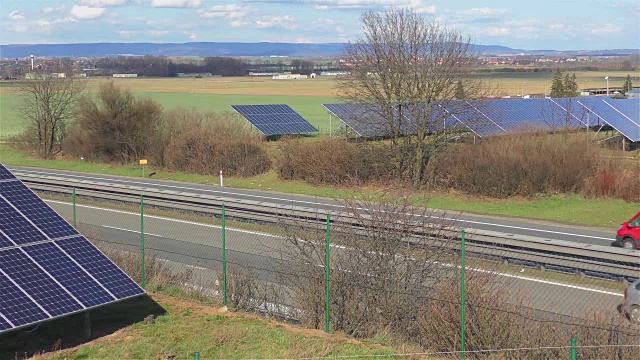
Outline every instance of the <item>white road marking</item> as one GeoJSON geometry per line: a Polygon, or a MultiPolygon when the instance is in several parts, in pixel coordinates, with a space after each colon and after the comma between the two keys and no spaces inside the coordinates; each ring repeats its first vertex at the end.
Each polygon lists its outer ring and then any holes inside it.
{"type": "MultiPolygon", "coordinates": [[[[623,297],[624,294],[573,285],[523,276],[521,276],[505,273],[499,273],[491,272],[496,275],[515,279],[540,283],[568,288],[607,295],[623,297]]],[[[186,224],[220,229],[220,226],[163,217],[150,215],[145,215],[145,217],[174,222],[186,224]]],[[[75,205],[78,207],[82,207],[97,210],[119,213],[130,215],[139,216],[140,214],[121,210],[109,209],[85,205],[75,205]]],[[[226,227],[226,230],[239,232],[282,239],[283,237],[271,234],[231,228],[226,227]]],[[[140,231],[126,229],[104,225],[100,225],[104,227],[129,232],[140,233],[140,231]]],[[[46,200],[44,201],[72,206],[71,203],[53,200],[46,200]]],[[[490,272],[484,269],[466,267],[467,270],[481,272],[490,272]]],[[[331,245],[331,247],[341,249],[349,249],[342,245],[331,245]]],[[[448,264],[444,263],[440,265],[460,268],[458,265],[448,264]]],[[[147,234],[152,236],[163,237],[159,235],[147,234]]]]}
{"type": "MultiPolygon", "coordinates": [[[[251,197],[269,200],[294,202],[304,204],[334,207],[344,209],[345,206],[337,204],[322,203],[307,201],[282,198],[271,197],[259,195],[247,194],[218,190],[194,188],[183,186],[148,183],[137,181],[125,180],[109,178],[100,178],[88,176],[64,174],[64,175],[82,179],[117,182],[133,184],[145,186],[153,186],[205,192],[218,193],[226,195],[251,197]]],[[[595,239],[601,240],[614,241],[614,238],[601,237],[597,236],[578,234],[548,230],[499,224],[484,222],[451,218],[441,218],[447,221],[455,221],[465,223],[497,227],[520,230],[539,232],[549,234],[571,236],[595,239]]],[[[17,172],[22,172],[52,176],[60,176],[60,174],[26,170],[17,170],[17,172]]],[[[439,219],[442,217],[428,215],[427,217],[433,219],[439,219]]],[[[356,208],[359,210],[369,211],[369,209],[363,208],[356,208]]],[[[422,215],[414,214],[414,216],[423,217],[422,215]]]]}
{"type": "MultiPolygon", "coordinates": [[[[140,234],[140,231],[127,229],[123,228],[115,227],[107,225],[101,225],[101,227],[113,229],[121,231],[136,233],[140,234]]],[[[163,236],[156,235],[151,233],[145,232],[145,235],[158,237],[162,237],[163,236]]]]}

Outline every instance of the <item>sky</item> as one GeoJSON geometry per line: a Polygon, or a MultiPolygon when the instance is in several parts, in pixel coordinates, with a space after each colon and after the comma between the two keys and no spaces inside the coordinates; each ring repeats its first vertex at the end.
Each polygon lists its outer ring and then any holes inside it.
{"type": "Polygon", "coordinates": [[[0,44],[124,42],[261,42],[285,42],[308,43],[342,42],[357,39],[361,32],[360,15],[366,11],[383,11],[392,7],[410,7],[428,18],[432,18],[471,36],[477,44],[506,46],[518,49],[588,50],[626,48],[640,48],[640,0],[540,0],[536,1],[420,0],[253,0],[221,1],[195,0],[1,0],[0,17],[0,44]]]}

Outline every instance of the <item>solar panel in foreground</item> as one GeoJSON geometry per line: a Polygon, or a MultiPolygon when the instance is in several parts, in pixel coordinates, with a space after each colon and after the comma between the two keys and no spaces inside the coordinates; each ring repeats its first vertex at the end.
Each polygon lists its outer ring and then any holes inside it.
{"type": "Polygon", "coordinates": [[[317,132],[317,129],[287,105],[281,104],[276,104],[272,105],[231,105],[231,107],[258,129],[262,133],[267,136],[271,135],[294,134],[317,132]]]}
{"type": "Polygon", "coordinates": [[[139,286],[85,238],[4,167],[0,163],[0,333],[5,332],[109,304],[144,294],[144,290],[139,286]]]}

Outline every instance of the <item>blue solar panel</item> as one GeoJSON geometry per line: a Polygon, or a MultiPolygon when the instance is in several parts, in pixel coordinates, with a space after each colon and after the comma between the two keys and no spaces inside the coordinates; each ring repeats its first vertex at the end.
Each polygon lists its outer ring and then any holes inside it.
{"type": "Polygon", "coordinates": [[[8,321],[1,317],[0,318],[0,331],[11,329],[13,327],[8,321]]]}
{"type": "MultiPolygon", "coordinates": [[[[15,181],[13,182],[4,182],[0,188],[0,194],[9,202],[23,214],[28,214],[28,218],[50,238],[57,238],[65,236],[77,235],[78,233],[73,227],[42,201],[28,188],[21,183],[15,181]]],[[[7,233],[8,236],[12,237],[12,233],[7,233]]]]}
{"type": "Polygon", "coordinates": [[[273,105],[231,105],[232,108],[240,114],[265,135],[297,134],[304,133],[316,132],[318,130],[287,105],[275,104],[273,105]]]}
{"type": "Polygon", "coordinates": [[[18,285],[51,315],[56,316],[62,315],[82,310],[83,306],[54,281],[19,249],[0,250],[0,269],[18,285]]]}
{"type": "Polygon", "coordinates": [[[28,254],[54,278],[87,307],[91,307],[112,301],[116,299],[105,290],[53,243],[42,243],[23,247],[23,250],[28,254]]]}
{"type": "MultiPolygon", "coordinates": [[[[17,179],[0,181],[0,333],[21,327],[118,301],[127,298],[144,294],[144,290],[140,287],[57,214],[17,179]]],[[[0,171],[5,171],[12,176],[3,166],[0,171]]]]}
{"type": "MultiPolygon", "coordinates": [[[[0,197],[0,231],[16,243],[8,242],[5,236],[2,237],[2,242],[0,242],[0,248],[40,241],[48,239],[47,237],[39,231],[24,217],[17,211],[6,201],[0,197]]],[[[2,186],[6,185],[4,182],[2,186]]]]}
{"type": "Polygon", "coordinates": [[[391,136],[396,132],[403,135],[412,134],[416,132],[415,117],[412,117],[414,111],[424,111],[411,106],[401,107],[402,116],[398,117],[398,108],[394,106],[381,107],[371,103],[342,103],[340,104],[322,104],[326,109],[345,123],[350,128],[360,136],[365,137],[373,137],[377,136],[382,137],[391,136]],[[392,123],[387,119],[393,117],[392,123]]]}
{"type": "Polygon", "coordinates": [[[81,237],[75,237],[56,241],[64,251],[72,257],[90,274],[109,290],[113,294],[119,299],[123,299],[140,294],[140,288],[126,276],[126,274],[116,266],[103,254],[98,250],[87,240],[81,237]]]}
{"type": "Polygon", "coordinates": [[[50,318],[51,317],[47,314],[19,288],[8,278],[0,271],[0,295],[0,313],[13,324],[13,328],[34,323],[50,318]]]}
{"type": "Polygon", "coordinates": [[[1,163],[0,166],[0,180],[13,179],[15,178],[1,163]]]}
{"type": "MultiPolygon", "coordinates": [[[[640,125],[631,118],[615,108],[614,104],[620,100],[613,100],[609,98],[600,98],[600,101],[590,104],[584,101],[578,101],[582,105],[592,113],[614,128],[630,140],[636,142],[640,141],[640,125]]],[[[622,106],[627,110],[626,106],[622,106]]]]}

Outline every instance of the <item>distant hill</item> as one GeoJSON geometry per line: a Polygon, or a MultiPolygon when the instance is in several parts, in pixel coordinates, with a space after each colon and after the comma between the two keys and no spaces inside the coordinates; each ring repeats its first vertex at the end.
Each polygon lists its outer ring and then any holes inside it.
{"type": "MultiPolygon", "coordinates": [[[[251,43],[215,42],[190,42],[186,43],[86,43],[64,44],[20,44],[0,45],[0,56],[4,58],[24,58],[32,54],[41,57],[105,57],[123,55],[131,55],[140,56],[144,55],[167,56],[268,56],[272,55],[294,57],[334,57],[341,53],[344,48],[345,43],[321,43],[317,44],[285,43],[271,43],[267,42],[251,43]]],[[[638,49],[593,50],[587,51],[523,50],[497,45],[476,45],[475,49],[486,55],[531,54],[550,54],[611,55],[638,54],[638,49]]]]}

